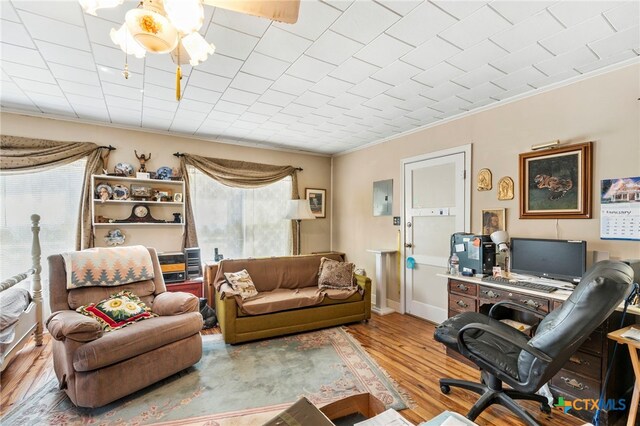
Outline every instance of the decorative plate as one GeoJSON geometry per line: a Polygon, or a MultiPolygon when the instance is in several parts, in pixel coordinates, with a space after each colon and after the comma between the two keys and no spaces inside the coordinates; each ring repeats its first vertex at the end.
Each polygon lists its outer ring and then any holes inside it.
{"type": "Polygon", "coordinates": [[[121,176],[132,176],[134,172],[134,168],[131,164],[122,162],[123,163],[117,163],[114,169],[115,174],[121,176]]]}
{"type": "Polygon", "coordinates": [[[125,185],[117,184],[112,187],[113,193],[113,199],[116,200],[125,200],[129,198],[129,190],[125,185]]]}
{"type": "Polygon", "coordinates": [[[126,238],[125,236],[120,229],[112,229],[114,230],[109,230],[107,234],[104,239],[105,239],[105,241],[108,245],[113,246],[120,245],[124,243],[126,238]]]}
{"type": "Polygon", "coordinates": [[[156,172],[156,179],[165,180],[169,180],[172,176],[172,170],[169,166],[164,166],[159,168],[156,172]]]}
{"type": "Polygon", "coordinates": [[[103,183],[99,183],[96,187],[95,192],[96,199],[101,199],[103,202],[107,200],[112,198],[113,193],[113,189],[112,188],[109,184],[102,182],[103,183]]]}

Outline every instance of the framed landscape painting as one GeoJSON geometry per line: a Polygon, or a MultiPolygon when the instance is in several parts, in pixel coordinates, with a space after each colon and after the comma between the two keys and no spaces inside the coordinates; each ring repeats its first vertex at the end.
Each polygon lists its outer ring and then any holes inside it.
{"type": "Polygon", "coordinates": [[[326,189],[318,189],[306,188],[306,197],[309,203],[312,212],[316,218],[326,218],[326,189]]]}
{"type": "Polygon", "coordinates": [[[588,142],[550,150],[520,154],[520,218],[562,219],[591,218],[592,188],[592,142],[588,142]]]}

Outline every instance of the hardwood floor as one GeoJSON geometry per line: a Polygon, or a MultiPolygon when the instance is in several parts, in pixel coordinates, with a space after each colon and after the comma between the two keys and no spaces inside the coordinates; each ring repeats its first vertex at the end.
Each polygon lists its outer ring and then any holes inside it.
{"type": "MultiPolygon", "coordinates": [[[[446,356],[443,346],[433,340],[434,325],[413,317],[395,313],[385,316],[374,315],[369,322],[350,325],[347,328],[366,350],[408,394],[413,400],[412,408],[402,411],[402,415],[416,424],[434,417],[446,409],[465,414],[478,397],[473,393],[453,388],[449,395],[444,395],[439,391],[438,379],[445,377],[479,380],[479,371],[446,356]]],[[[46,333],[43,346],[35,347],[31,341],[9,367],[1,374],[0,416],[25,399],[54,376],[51,352],[51,337],[46,333]]],[[[541,425],[558,426],[584,425],[583,421],[555,410],[549,417],[540,412],[536,403],[522,403],[541,425]]],[[[523,424],[504,407],[492,406],[475,421],[480,425],[512,426],[523,424]]],[[[220,333],[216,328],[202,332],[208,334],[220,333]]]]}

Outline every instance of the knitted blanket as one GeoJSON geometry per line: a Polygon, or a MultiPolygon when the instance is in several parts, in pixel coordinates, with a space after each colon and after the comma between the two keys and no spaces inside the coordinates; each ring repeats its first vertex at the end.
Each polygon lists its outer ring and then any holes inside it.
{"type": "Polygon", "coordinates": [[[94,286],[117,286],[154,278],[153,263],[149,252],[145,246],[128,246],[130,247],[95,248],[72,252],[62,254],[65,264],[67,280],[66,287],[70,289],[94,286]]]}

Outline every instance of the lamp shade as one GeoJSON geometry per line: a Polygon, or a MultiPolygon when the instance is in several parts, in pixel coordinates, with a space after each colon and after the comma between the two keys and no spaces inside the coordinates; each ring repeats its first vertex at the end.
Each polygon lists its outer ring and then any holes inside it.
{"type": "Polygon", "coordinates": [[[497,245],[499,251],[503,252],[508,250],[509,234],[505,231],[494,231],[490,236],[491,240],[497,245]]]}
{"type": "Polygon", "coordinates": [[[316,219],[312,212],[310,208],[308,200],[304,199],[302,200],[288,200],[288,206],[287,213],[285,217],[286,219],[297,220],[316,219]]]}

